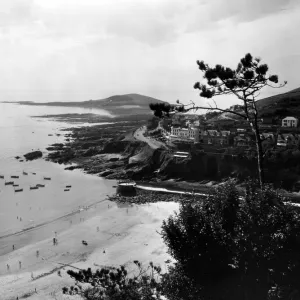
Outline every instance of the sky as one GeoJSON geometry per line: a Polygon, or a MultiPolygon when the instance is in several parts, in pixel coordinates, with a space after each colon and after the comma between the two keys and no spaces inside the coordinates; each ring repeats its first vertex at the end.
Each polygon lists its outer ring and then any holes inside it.
{"type": "MultiPolygon", "coordinates": [[[[196,64],[196,60],[203,60],[212,65],[219,63],[235,69],[241,57],[249,52],[269,65],[271,73],[278,74],[281,81],[288,80],[288,85],[281,90],[268,89],[261,93],[261,98],[300,87],[298,68],[300,64],[300,38],[299,34],[300,22],[300,0],[295,0],[0,0],[0,101],[81,101],[131,93],[138,93],[173,103],[178,99],[185,104],[192,100],[200,106],[208,102],[199,97],[199,91],[193,89],[194,83],[202,80],[202,75],[196,64]]],[[[239,101],[232,97],[219,97],[215,98],[220,107],[227,107],[239,101]]]]}

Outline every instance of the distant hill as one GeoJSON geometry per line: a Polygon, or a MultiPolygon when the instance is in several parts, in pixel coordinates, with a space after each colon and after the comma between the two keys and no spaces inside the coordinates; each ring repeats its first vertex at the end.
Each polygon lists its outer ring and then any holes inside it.
{"type": "MultiPolygon", "coordinates": [[[[259,113],[259,116],[264,117],[271,117],[275,119],[280,119],[287,116],[296,116],[300,118],[300,88],[297,88],[286,93],[280,94],[262,99],[256,101],[259,113]]],[[[209,123],[214,122],[221,120],[230,119],[237,120],[242,119],[237,116],[228,112],[224,112],[212,118],[208,121],[209,123]]],[[[239,109],[234,110],[237,112],[243,113],[243,110],[239,109]]]]}
{"type": "Polygon", "coordinates": [[[286,93],[280,94],[262,99],[256,102],[261,115],[273,115],[273,114],[282,116],[293,115],[300,116],[300,88],[297,88],[286,93]]]}
{"type": "Polygon", "coordinates": [[[104,99],[83,101],[79,102],[46,102],[42,103],[32,102],[18,102],[18,103],[27,105],[42,106],[58,106],[71,107],[94,108],[103,109],[108,111],[113,114],[118,115],[124,115],[147,114],[151,114],[151,111],[149,107],[149,103],[153,103],[166,102],[161,100],[150,97],[138,94],[126,94],[124,95],[118,95],[109,97],[104,99]]]}

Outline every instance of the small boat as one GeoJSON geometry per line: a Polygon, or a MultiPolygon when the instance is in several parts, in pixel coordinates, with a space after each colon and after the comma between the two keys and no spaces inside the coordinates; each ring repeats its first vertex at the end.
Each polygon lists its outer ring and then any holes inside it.
{"type": "Polygon", "coordinates": [[[51,180],[51,178],[49,177],[44,177],[44,180],[51,180]]]}
{"type": "Polygon", "coordinates": [[[34,175],[36,175],[36,173],[34,172],[31,173],[34,175]]]}
{"type": "Polygon", "coordinates": [[[11,178],[19,178],[19,176],[13,175],[12,174],[11,178]]]}
{"type": "Polygon", "coordinates": [[[35,186],[40,187],[44,187],[46,186],[42,184],[38,184],[35,186]]]}
{"type": "Polygon", "coordinates": [[[135,196],[136,194],[136,187],[135,189],[136,183],[134,181],[126,180],[120,180],[118,183],[117,188],[116,190],[118,194],[120,194],[124,196],[135,196]]]}
{"type": "Polygon", "coordinates": [[[35,187],[30,187],[30,190],[38,189],[38,186],[33,186],[35,187]]]}
{"type": "Polygon", "coordinates": [[[48,134],[48,136],[53,136],[53,134],[48,134]]]}
{"type": "Polygon", "coordinates": [[[70,191],[70,189],[64,189],[64,191],[70,191]]]}
{"type": "Polygon", "coordinates": [[[23,175],[28,175],[28,173],[24,171],[23,170],[23,175]]]}
{"type": "Polygon", "coordinates": [[[73,186],[69,185],[66,185],[66,188],[71,188],[73,186]]]}
{"type": "Polygon", "coordinates": [[[5,182],[5,185],[13,185],[15,183],[12,181],[7,181],[9,182],[5,182]]]}
{"type": "Polygon", "coordinates": [[[19,184],[13,184],[13,187],[15,187],[19,186],[19,184]]]}
{"type": "Polygon", "coordinates": [[[22,189],[15,189],[15,192],[22,192],[24,190],[22,189]]]}
{"type": "Polygon", "coordinates": [[[4,175],[0,175],[0,179],[4,179],[4,175]]]}

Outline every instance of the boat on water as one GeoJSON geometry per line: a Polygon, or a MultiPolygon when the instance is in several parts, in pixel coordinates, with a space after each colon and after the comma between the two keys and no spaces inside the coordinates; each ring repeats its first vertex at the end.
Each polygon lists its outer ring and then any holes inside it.
{"type": "Polygon", "coordinates": [[[44,180],[51,180],[51,178],[49,177],[44,177],[44,180]]]}
{"type": "Polygon", "coordinates": [[[7,181],[9,182],[5,182],[5,185],[13,185],[15,183],[12,181],[7,181]]]}
{"type": "Polygon", "coordinates": [[[23,170],[23,175],[28,175],[28,173],[24,171],[23,170]]]}
{"type": "Polygon", "coordinates": [[[66,185],[66,188],[71,188],[73,186],[69,185],[66,185]]]}
{"type": "Polygon", "coordinates": [[[0,175],[0,179],[4,179],[4,175],[0,175]]]}
{"type": "Polygon", "coordinates": [[[15,192],[22,192],[23,191],[23,187],[22,189],[15,189],[15,192]]]}
{"type": "Polygon", "coordinates": [[[36,173],[34,172],[31,174],[36,175],[36,173]]]}
{"type": "Polygon", "coordinates": [[[12,175],[11,178],[18,178],[20,177],[16,175],[12,175]]]}
{"type": "Polygon", "coordinates": [[[32,186],[34,187],[30,187],[30,190],[34,190],[40,188],[37,186],[32,186]]]}
{"type": "Polygon", "coordinates": [[[15,187],[19,186],[19,184],[13,184],[13,187],[15,187]]]}
{"type": "Polygon", "coordinates": [[[45,185],[43,184],[38,184],[35,186],[40,187],[45,187],[45,185]]]}
{"type": "Polygon", "coordinates": [[[70,191],[70,189],[64,189],[64,191],[70,191]]]}
{"type": "Polygon", "coordinates": [[[118,193],[125,196],[132,196],[136,195],[136,190],[135,185],[136,187],[136,182],[128,180],[121,180],[118,182],[117,189],[117,193],[118,193]]]}

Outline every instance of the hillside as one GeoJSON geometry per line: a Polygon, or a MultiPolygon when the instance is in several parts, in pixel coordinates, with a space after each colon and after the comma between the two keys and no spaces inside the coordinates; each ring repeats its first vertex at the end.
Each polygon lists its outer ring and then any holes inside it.
{"type": "Polygon", "coordinates": [[[261,115],[268,116],[266,115],[271,115],[276,114],[274,115],[284,116],[291,115],[300,116],[300,88],[297,88],[286,93],[280,94],[262,99],[256,102],[261,115]]]}
{"type": "MultiPolygon", "coordinates": [[[[290,115],[300,117],[300,88],[297,88],[286,93],[280,94],[262,99],[256,102],[259,112],[260,117],[267,117],[265,116],[276,118],[276,117],[281,118],[281,117],[290,116],[290,115]]],[[[239,117],[233,114],[226,112],[220,114],[212,118],[208,122],[210,123],[228,119],[237,120],[241,119],[239,117]]],[[[236,110],[236,112],[244,113],[242,110],[236,110]]]]}
{"type": "Polygon", "coordinates": [[[138,94],[127,94],[125,95],[117,95],[109,97],[104,99],[92,100],[77,102],[46,102],[42,103],[32,102],[18,102],[18,103],[27,105],[42,106],[58,106],[71,107],[94,108],[103,109],[108,111],[113,114],[118,115],[127,115],[148,114],[152,114],[149,108],[149,104],[151,103],[166,102],[154,98],[138,94]]]}

